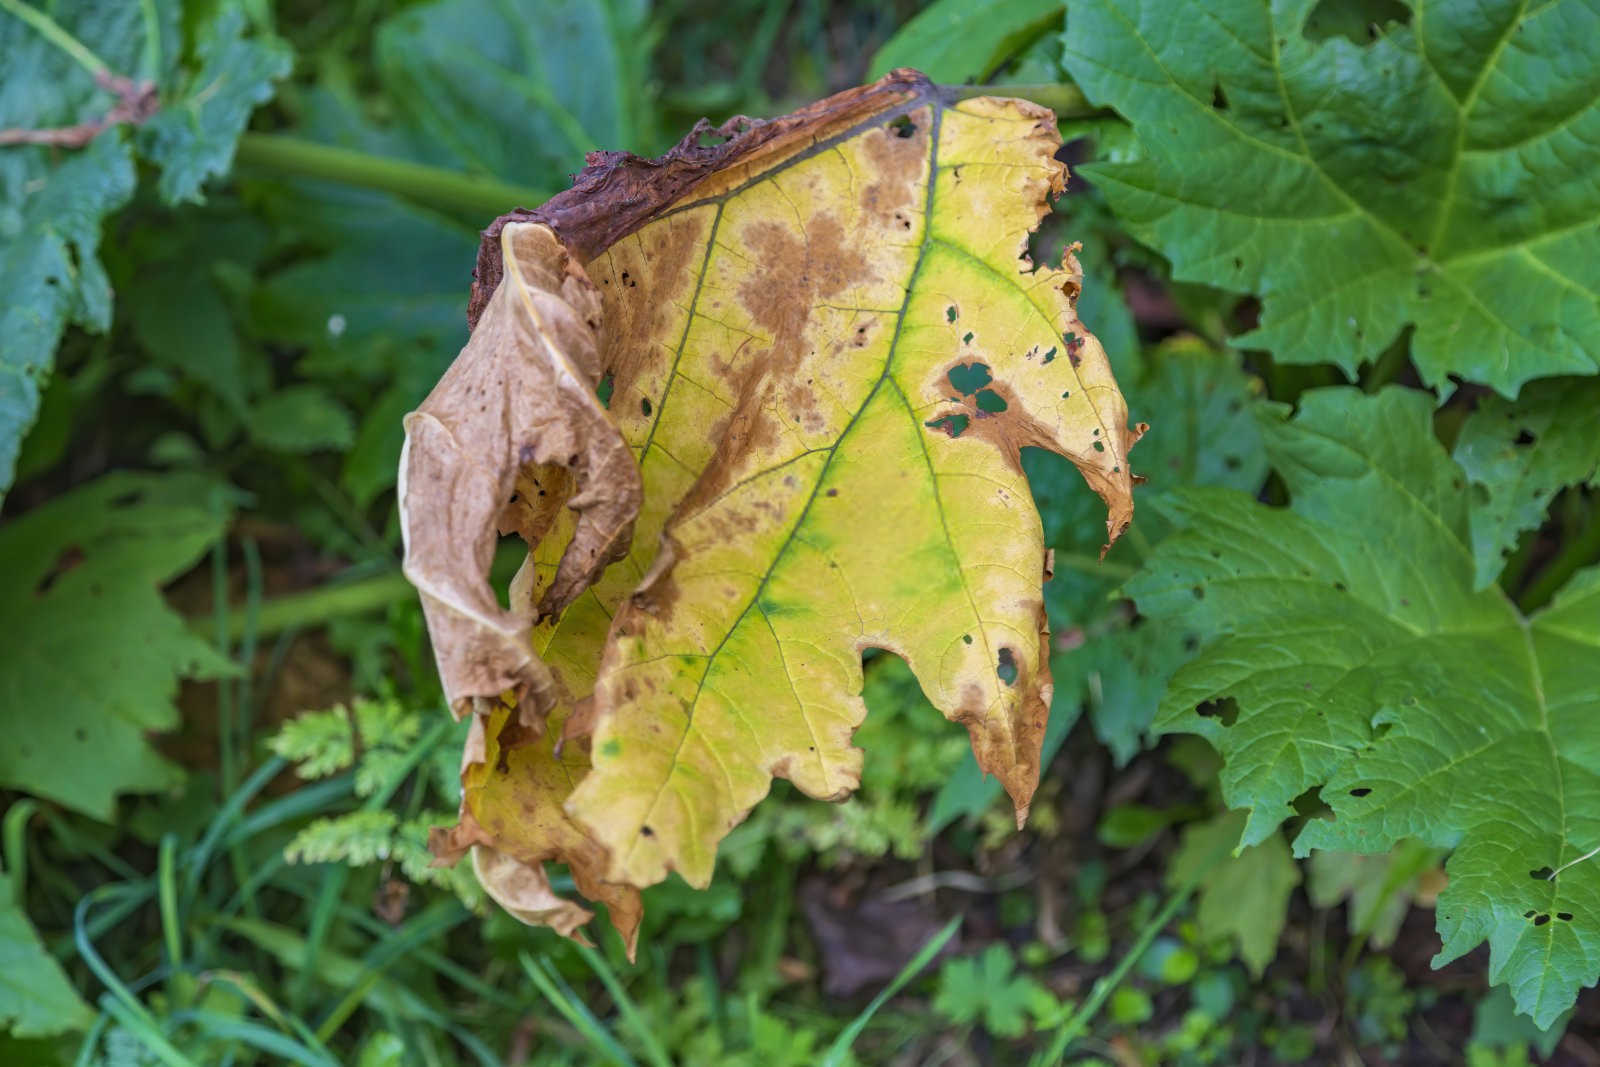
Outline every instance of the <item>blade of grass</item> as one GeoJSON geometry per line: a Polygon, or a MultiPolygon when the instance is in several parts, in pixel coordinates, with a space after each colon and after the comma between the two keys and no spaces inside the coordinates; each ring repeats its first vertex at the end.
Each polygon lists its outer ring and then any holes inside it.
{"type": "Polygon", "coordinates": [[[154,1022],[135,1001],[133,1009],[123,1003],[118,996],[107,994],[100,998],[100,1006],[124,1030],[130,1034],[161,1061],[171,1067],[199,1067],[195,1063],[170,1043],[157,1027],[154,1022]]]}
{"type": "Polygon", "coordinates": [[[822,1061],[822,1067],[840,1067],[853,1045],[877,1011],[922,971],[953,937],[963,921],[963,917],[957,916],[927,942],[894,978],[838,1036],[828,1049],[822,1061]]]}
{"type": "Polygon", "coordinates": [[[175,1014],[174,1021],[193,1023],[203,1033],[224,1041],[238,1041],[276,1057],[279,1062],[292,1062],[311,1067],[339,1067],[338,1062],[325,1050],[310,1047],[257,1023],[205,1011],[188,1011],[175,1014]]]}
{"type": "Polygon", "coordinates": [[[637,1063],[582,1003],[578,1000],[558,977],[545,969],[546,965],[543,959],[535,960],[525,952],[520,952],[519,961],[528,977],[562,1017],[580,1033],[596,1052],[604,1056],[609,1062],[627,1067],[637,1067],[637,1063]]]}
{"type": "Polygon", "coordinates": [[[342,999],[328,1014],[315,1031],[319,1041],[327,1042],[362,1002],[369,991],[383,977],[384,969],[398,957],[407,953],[414,945],[443,933],[464,921],[468,913],[454,897],[437,902],[406,923],[392,936],[385,939],[363,959],[365,969],[342,999]]]}
{"type": "Polygon", "coordinates": [[[176,834],[170,831],[162,836],[159,844],[156,882],[158,903],[169,966],[175,971],[182,966],[182,944],[178,913],[175,868],[175,856],[178,842],[176,834]]]}
{"type": "Polygon", "coordinates": [[[186,904],[191,904],[199,889],[200,882],[212,854],[225,833],[239,817],[244,807],[288,764],[282,758],[272,757],[266,761],[229,795],[213,818],[200,842],[185,859],[186,871],[184,894],[186,904]]]}
{"type": "Polygon", "coordinates": [[[579,943],[575,948],[598,977],[616,1004],[623,1023],[634,1035],[643,1049],[648,1061],[658,1067],[672,1067],[671,1060],[650,1026],[605,959],[590,946],[579,943]]]}

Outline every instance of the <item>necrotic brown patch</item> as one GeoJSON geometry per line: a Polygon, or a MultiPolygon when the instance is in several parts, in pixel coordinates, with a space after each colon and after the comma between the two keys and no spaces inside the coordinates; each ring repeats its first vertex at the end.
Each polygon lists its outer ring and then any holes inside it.
{"type": "Polygon", "coordinates": [[[918,209],[925,179],[922,173],[923,163],[928,153],[929,130],[932,120],[930,108],[921,108],[907,115],[902,122],[866,132],[860,136],[860,145],[873,170],[861,192],[860,207],[865,216],[880,228],[909,229],[904,225],[918,209]]]}
{"type": "Polygon", "coordinates": [[[704,244],[711,212],[678,215],[650,226],[638,233],[639,245],[625,245],[590,264],[590,275],[602,294],[605,327],[602,333],[602,367],[613,379],[613,408],[620,412],[640,409],[634,393],[636,381],[648,362],[659,357],[660,347],[677,345],[683,324],[671,314],[671,308],[690,305],[704,258],[704,244]]]}

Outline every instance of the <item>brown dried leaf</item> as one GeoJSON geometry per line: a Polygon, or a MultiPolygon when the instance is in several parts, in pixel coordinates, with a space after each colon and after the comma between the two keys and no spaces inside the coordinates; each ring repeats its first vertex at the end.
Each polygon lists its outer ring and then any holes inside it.
{"type": "Polygon", "coordinates": [[[475,702],[513,694],[529,725],[537,727],[559,696],[554,678],[532,652],[529,635],[534,618],[557,615],[612,562],[627,553],[641,496],[640,476],[627,446],[594,394],[600,380],[600,297],[582,268],[548,226],[520,221],[498,228],[497,241],[505,276],[483,308],[469,342],[421,407],[406,418],[398,500],[406,548],[405,573],[420,591],[438,665],[452,710],[463,715],[475,702]],[[504,611],[487,581],[499,532],[519,532],[533,545],[547,532],[563,502],[580,516],[536,611],[504,611]]]}

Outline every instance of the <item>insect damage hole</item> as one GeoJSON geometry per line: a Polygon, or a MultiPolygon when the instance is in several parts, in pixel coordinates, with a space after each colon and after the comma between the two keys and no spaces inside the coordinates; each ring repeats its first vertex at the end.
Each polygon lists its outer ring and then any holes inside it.
{"type": "Polygon", "coordinates": [[[1019,675],[1019,670],[1013,650],[1008,647],[1002,647],[998,654],[996,673],[1000,680],[1009,687],[1014,686],[1019,675]]]}
{"type": "Polygon", "coordinates": [[[893,131],[896,136],[902,139],[908,139],[916,135],[918,128],[914,120],[908,115],[902,115],[888,122],[887,128],[893,131]]]}

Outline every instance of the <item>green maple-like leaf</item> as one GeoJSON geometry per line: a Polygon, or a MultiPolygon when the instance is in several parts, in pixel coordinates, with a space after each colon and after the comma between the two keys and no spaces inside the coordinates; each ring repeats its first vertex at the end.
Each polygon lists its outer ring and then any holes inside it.
{"type": "Polygon", "coordinates": [[[934,1010],[959,1024],[967,1024],[981,1020],[988,1032],[1001,1037],[1020,1037],[1026,1030],[1030,1013],[1040,1004],[1041,987],[1030,978],[1015,975],[1015,962],[1008,946],[996,943],[989,946],[980,957],[956,959],[947,962],[941,971],[939,989],[934,1002],[934,1010]]]}
{"type": "Polygon", "coordinates": [[[1542,524],[1552,497],[1564,487],[1592,479],[1600,462],[1600,435],[1594,430],[1593,415],[1600,407],[1600,379],[1560,379],[1531,384],[1514,403],[1498,397],[1486,397],[1464,423],[1452,454],[1474,484],[1482,487],[1483,500],[1471,514],[1472,547],[1475,559],[1475,585],[1482,588],[1495,580],[1520,534],[1542,524]]]}
{"type": "Polygon", "coordinates": [[[1298,417],[1266,426],[1266,449],[1293,496],[1290,508],[1266,507],[1240,492],[1185,491],[1169,509],[1186,529],[1165,541],[1128,590],[1146,615],[1186,622],[1215,637],[1173,678],[1157,726],[1204,734],[1226,758],[1221,780],[1228,805],[1249,810],[1243,840],[1250,845],[1271,836],[1301,794],[1318,787],[1333,816],[1311,821],[1295,841],[1296,850],[1385,851],[1407,836],[1453,850],[1437,912],[1444,963],[1489,940],[1491,979],[1509,984],[1520,1009],[1548,1025],[1600,971],[1600,747],[1600,568],[1580,573],[1546,611],[1525,619],[1497,588],[1475,589],[1471,531],[1472,489],[1432,436],[1430,395],[1394,387],[1372,398],[1343,388],[1306,393],[1298,417]]]}
{"type": "Polygon", "coordinates": [[[1242,340],[1289,362],[1335,362],[1347,371],[1382,352],[1407,324],[1415,325],[1412,353],[1425,382],[1438,385],[1450,374],[1486,383],[1511,396],[1529,378],[1600,368],[1600,261],[1592,254],[1600,235],[1600,68],[1574,43],[1600,37],[1600,6],[1590,0],[1446,2],[1416,0],[1408,26],[1390,25],[1365,46],[1339,36],[1313,41],[1305,27],[1316,2],[1085,0],[1069,10],[1064,63],[1091,99],[1114,107],[1132,120],[1147,153],[1140,162],[1087,168],[1129,229],[1170,257],[1176,277],[1262,295],[1261,326],[1242,340]]]}
{"type": "Polygon", "coordinates": [[[181,677],[216,677],[232,667],[165,605],[159,586],[190,567],[221,534],[227,514],[226,506],[208,507],[209,484],[195,478],[110,475],[9,521],[0,533],[0,629],[9,643],[0,663],[0,733],[8,739],[0,751],[0,785],[24,790],[109,821],[117,793],[166,789],[180,781],[180,772],[148,745],[144,734],[176,726],[178,715],[172,703],[181,677]]]}
{"type": "Polygon", "coordinates": [[[59,966],[40,942],[37,934],[17,901],[4,871],[0,871],[0,1041],[7,1030],[16,1038],[34,1038],[85,1029],[92,1020],[92,1014],[59,966]]]}
{"type": "Polygon", "coordinates": [[[114,124],[80,147],[19,143],[0,143],[0,290],[6,294],[0,324],[0,495],[10,486],[22,438],[33,423],[61,335],[69,324],[102,333],[111,325],[112,292],[97,254],[102,220],[129,201],[136,185],[135,148],[160,167],[159,191],[169,203],[198,199],[201,183],[229,167],[234,144],[253,107],[270,95],[271,84],[290,69],[287,49],[271,38],[241,39],[243,17],[230,8],[200,27],[192,44],[201,64],[191,75],[181,61],[178,5],[169,2],[127,3],[116,0],[68,0],[41,14],[37,7],[16,4],[0,9],[0,131],[46,131],[106,121],[120,104],[112,76],[125,79],[134,96],[148,86],[159,106],[136,138],[114,124]],[[59,41],[70,39],[93,56],[75,58],[59,41]],[[98,77],[87,68],[97,63],[105,68],[98,77]]]}

